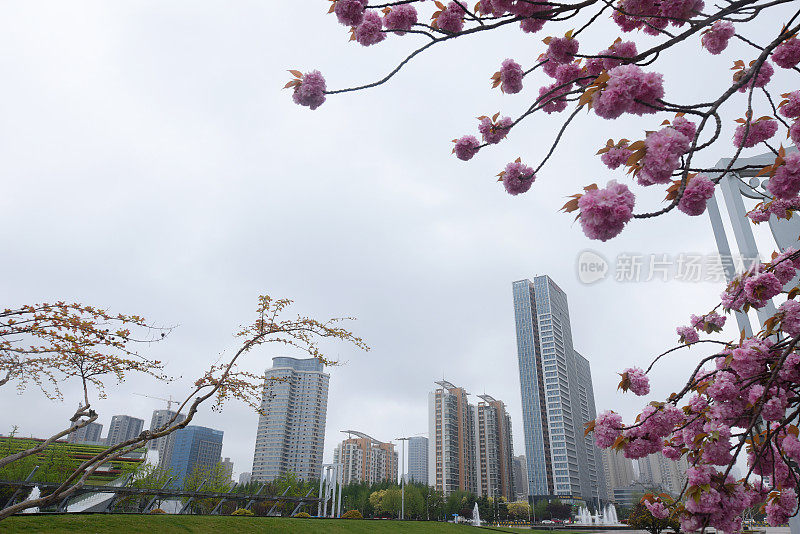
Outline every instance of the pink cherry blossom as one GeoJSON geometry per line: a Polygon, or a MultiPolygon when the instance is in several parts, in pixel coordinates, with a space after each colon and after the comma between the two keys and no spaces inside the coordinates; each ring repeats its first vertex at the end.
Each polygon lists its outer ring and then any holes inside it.
{"type": "Polygon", "coordinates": [[[560,64],[556,69],[554,75],[557,84],[559,85],[571,83],[581,76],[582,70],[580,66],[576,63],[569,63],[567,64],[560,64]]]}
{"type": "Polygon", "coordinates": [[[355,28],[354,35],[358,43],[364,46],[368,46],[379,43],[385,39],[386,35],[382,30],[383,26],[383,22],[380,16],[375,11],[367,11],[364,15],[362,22],[355,28]]]}
{"type": "Polygon", "coordinates": [[[774,136],[778,129],[778,122],[772,119],[766,119],[764,120],[759,120],[749,123],[749,128],[747,132],[747,136],[745,139],[745,130],[748,124],[742,124],[737,127],[734,136],[734,142],[735,146],[752,147],[759,143],[767,140],[774,136]]]}
{"type": "Polygon", "coordinates": [[[548,86],[541,87],[539,91],[539,97],[543,104],[541,109],[549,114],[563,111],[567,106],[567,101],[563,99],[563,96],[570,91],[571,87],[567,86],[556,89],[561,85],[557,82],[548,86]]]}
{"type": "Polygon", "coordinates": [[[605,241],[619,234],[627,222],[631,219],[635,200],[633,193],[623,184],[619,184],[614,180],[610,180],[605,189],[598,189],[590,190],[579,199],[578,204],[580,211],[580,221],[585,234],[589,238],[605,241]]]}
{"type": "Polygon", "coordinates": [[[635,43],[631,41],[621,41],[613,44],[607,49],[598,53],[599,56],[614,56],[621,59],[608,58],[610,57],[599,58],[603,70],[609,70],[623,64],[622,58],[634,58],[637,54],[637,48],[635,43]]]}
{"type": "MultiPolygon", "coordinates": [[[[668,183],[672,177],[672,173],[680,166],[680,157],[687,152],[690,146],[690,139],[672,127],[666,127],[658,131],[650,133],[645,140],[646,153],[641,162],[641,168],[637,175],[638,182],[642,185],[648,185],[668,183]]],[[[707,192],[707,184],[701,183],[697,192],[701,196],[707,192]]],[[[691,202],[697,199],[693,193],[689,206],[697,208],[691,202]]]]}
{"type": "Polygon", "coordinates": [[[782,314],[781,327],[790,337],[797,337],[800,333],[800,303],[794,300],[788,300],[780,306],[778,311],[782,314]]]}
{"type": "Polygon", "coordinates": [[[334,11],[340,23],[347,26],[357,26],[362,22],[365,8],[368,2],[367,0],[336,0],[334,7],[334,11]]]}
{"type": "Polygon", "coordinates": [[[688,120],[683,116],[677,116],[672,122],[671,127],[684,135],[691,140],[694,138],[696,131],[696,124],[693,122],[688,120]]]}
{"type": "Polygon", "coordinates": [[[630,390],[638,396],[647,395],[650,390],[649,379],[642,369],[636,367],[624,369],[624,373],[626,373],[630,382],[630,390]]]}
{"type": "Polygon", "coordinates": [[[701,38],[701,43],[712,55],[718,55],[727,48],[729,40],[735,33],[734,24],[728,21],[718,20],[711,27],[701,38]]]}
{"type": "Polygon", "coordinates": [[[625,113],[631,113],[639,115],[657,112],[658,105],[657,100],[664,96],[662,75],[657,73],[646,73],[638,66],[631,64],[616,67],[608,71],[609,78],[604,89],[594,94],[592,104],[593,108],[598,116],[608,119],[614,119],[625,113]]]}
{"type": "Polygon", "coordinates": [[[389,12],[384,15],[383,24],[387,30],[393,30],[396,35],[403,35],[417,23],[417,10],[412,4],[402,4],[391,7],[389,12]]]}
{"type": "Polygon", "coordinates": [[[447,6],[439,15],[436,19],[436,23],[439,29],[451,33],[459,33],[463,28],[464,21],[463,20],[466,6],[456,1],[451,1],[447,6]]]}
{"type": "Polygon", "coordinates": [[[612,411],[606,411],[599,414],[595,420],[594,435],[597,446],[601,448],[609,448],[617,439],[621,435],[623,426],[622,421],[622,417],[618,414],[612,411]]]}
{"type": "Polygon", "coordinates": [[[552,37],[549,42],[546,54],[547,59],[555,63],[563,64],[572,62],[576,53],[578,52],[579,44],[576,39],[565,37],[552,37]]]}
{"type": "Polygon", "coordinates": [[[507,163],[502,178],[503,184],[507,192],[512,195],[517,195],[528,191],[537,177],[533,173],[533,169],[520,162],[515,162],[507,163]]]}
{"type": "Polygon", "coordinates": [[[524,74],[520,65],[510,58],[503,61],[500,71],[501,89],[505,93],[513,94],[521,91],[523,86],[522,81],[524,74]]]}
{"type": "Polygon", "coordinates": [[[792,141],[795,145],[800,145],[800,118],[791,124],[789,131],[790,137],[792,141]]]}
{"type": "Polygon", "coordinates": [[[682,343],[691,344],[699,341],[699,337],[698,333],[694,328],[687,326],[676,327],[676,331],[682,343]]]}
{"type": "Polygon", "coordinates": [[[669,511],[663,503],[659,501],[649,501],[645,503],[645,505],[652,515],[656,518],[663,519],[669,517],[669,511]]]}
{"type": "Polygon", "coordinates": [[[689,181],[679,202],[678,209],[690,216],[698,216],[705,212],[707,201],[713,196],[715,187],[714,183],[709,179],[702,175],[697,175],[689,181]]]}
{"type": "Polygon", "coordinates": [[[479,151],[480,143],[476,137],[471,135],[463,136],[456,141],[453,151],[458,159],[465,161],[470,159],[479,151]]]}
{"type": "Polygon", "coordinates": [[[795,37],[793,37],[785,41],[775,48],[771,56],[772,60],[780,67],[788,69],[795,67],[800,61],[800,40],[795,37]]]}
{"type": "Polygon", "coordinates": [[[795,118],[800,117],[800,90],[789,93],[786,99],[787,101],[784,105],[780,107],[779,112],[786,117],[791,118],[795,118]]]}
{"type": "Polygon", "coordinates": [[[601,155],[601,161],[612,170],[617,168],[628,160],[632,152],[632,151],[624,147],[614,147],[601,155]]]}
{"type": "Polygon", "coordinates": [[[713,311],[703,316],[691,315],[690,320],[690,324],[696,329],[700,331],[706,331],[709,326],[712,331],[721,329],[724,325],[726,321],[726,317],[718,314],[713,311]]]}
{"type": "Polygon", "coordinates": [[[513,121],[510,117],[501,117],[495,124],[490,118],[486,118],[481,119],[478,129],[482,135],[485,142],[491,144],[496,144],[506,137],[513,121]]]}
{"type": "Polygon", "coordinates": [[[775,275],[769,272],[765,272],[749,277],[745,283],[745,293],[750,303],[753,307],[759,308],[763,306],[765,302],[781,292],[782,285],[775,275]]]}
{"type": "Polygon", "coordinates": [[[784,158],[784,162],[777,170],[774,175],[768,180],[767,187],[768,191],[776,197],[780,199],[791,199],[797,196],[800,191],[800,153],[795,152],[788,155],[784,158]]]}
{"type": "Polygon", "coordinates": [[[764,87],[768,84],[771,78],[774,73],[774,69],[768,61],[764,61],[755,77],[750,79],[748,83],[739,88],[739,92],[743,93],[751,87],[759,88],[764,87]]]}
{"type": "Polygon", "coordinates": [[[314,70],[304,74],[301,79],[301,84],[294,87],[293,97],[293,101],[298,104],[309,107],[312,111],[316,109],[326,101],[325,93],[326,87],[324,78],[318,70],[314,70]]]}

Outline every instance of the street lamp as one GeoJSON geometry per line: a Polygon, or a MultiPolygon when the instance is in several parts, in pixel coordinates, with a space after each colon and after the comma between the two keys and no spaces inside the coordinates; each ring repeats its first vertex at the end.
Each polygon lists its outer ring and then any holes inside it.
{"type": "Polygon", "coordinates": [[[400,519],[403,520],[404,518],[404,488],[405,476],[404,472],[405,444],[406,440],[407,441],[411,439],[408,437],[400,437],[395,439],[402,442],[401,465],[401,514],[400,519]]]}

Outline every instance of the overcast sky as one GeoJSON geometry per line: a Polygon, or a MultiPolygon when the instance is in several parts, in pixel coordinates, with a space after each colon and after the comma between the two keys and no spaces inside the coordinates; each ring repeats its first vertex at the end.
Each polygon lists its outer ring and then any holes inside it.
{"type": "MultiPolygon", "coordinates": [[[[416,59],[389,84],[366,92],[333,96],[315,112],[296,106],[283,88],[291,69],[321,69],[331,90],[370,81],[382,76],[418,42],[415,37],[393,38],[368,49],[348,41],[348,30],[337,23],[326,2],[192,2],[5,2],[0,20],[0,117],[0,165],[4,186],[0,201],[4,280],[3,307],[63,299],[143,315],[156,324],[178,326],[166,340],[143,353],[167,362],[167,373],[182,378],[170,385],[147,378],[131,378],[94,405],[106,427],[115,413],[146,419],[165,403],[131,394],[179,397],[205,368],[236,347],[235,328],[252,320],[258,294],[294,298],[296,311],[317,317],[356,316],[351,328],[373,348],[367,354],[342,343],[324,345],[343,364],[331,369],[325,456],[328,461],[343,429],[356,429],[382,440],[427,432],[427,394],[442,377],[476,394],[487,393],[506,402],[512,417],[515,454],[524,454],[511,282],[548,273],[568,294],[575,348],[591,361],[597,410],[614,409],[631,418],[645,402],[616,392],[619,371],[630,365],[645,366],[651,357],[676,343],[675,326],[687,324],[689,314],[708,312],[719,301],[720,283],[651,282],[582,284],[576,277],[576,257],[588,248],[613,261],[620,254],[710,254],[716,251],[707,216],[690,218],[676,211],[656,220],[632,222],[617,240],[592,243],[559,207],[586,184],[629,179],[605,168],[594,153],[609,137],[638,139],[668,116],[609,121],[582,114],[528,194],[512,198],[493,177],[517,156],[534,165],[544,154],[563,116],[534,115],[505,141],[464,164],[450,154],[453,138],[476,131],[476,116],[499,111],[514,116],[526,107],[546,82],[539,73],[520,95],[502,95],[488,80],[507,56],[530,68],[546,35],[561,35],[573,25],[553,26],[534,36],[507,29],[450,43],[416,59]]],[[[709,56],[694,37],[662,60],[668,100],[677,102],[717,95],[730,83],[729,61],[709,56]]],[[[47,436],[63,427],[80,399],[75,384],[66,384],[64,402],[49,402],[34,390],[20,395],[7,386],[1,393],[0,434],[18,424],[21,435],[47,436]]],[[[242,404],[229,403],[221,414],[203,409],[194,422],[225,431],[223,455],[233,458],[236,473],[251,469],[258,415],[242,404]]],[[[678,352],[654,370],[654,398],[674,390],[704,349],[678,352]]],[[[602,30],[581,40],[582,51],[605,49],[620,32],[606,20],[602,30]]],[[[248,355],[249,367],[263,372],[275,355],[298,353],[267,346],[248,355]]],[[[637,211],[660,207],[664,191],[637,191],[637,211]]],[[[727,142],[699,160],[707,165],[729,155],[727,142]]],[[[779,93],[791,89],[778,74],[774,82],[779,93]]],[[[731,107],[725,118],[741,117],[743,109],[731,107]]],[[[733,133],[728,120],[723,141],[733,133]]]]}

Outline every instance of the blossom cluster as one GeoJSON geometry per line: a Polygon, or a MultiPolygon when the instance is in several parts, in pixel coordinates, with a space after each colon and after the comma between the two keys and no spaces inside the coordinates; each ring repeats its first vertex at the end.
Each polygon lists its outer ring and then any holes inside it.
{"type": "Polygon", "coordinates": [[[623,184],[610,180],[605,189],[592,189],[588,191],[578,199],[579,216],[581,225],[588,238],[604,241],[613,238],[621,232],[627,222],[631,219],[635,200],[634,194],[623,184]]]}

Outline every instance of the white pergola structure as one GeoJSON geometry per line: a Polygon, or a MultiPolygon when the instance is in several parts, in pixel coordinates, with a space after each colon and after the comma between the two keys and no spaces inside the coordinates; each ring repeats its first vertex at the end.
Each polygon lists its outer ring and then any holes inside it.
{"type": "Polygon", "coordinates": [[[343,464],[339,463],[334,463],[330,464],[323,464],[320,479],[319,495],[320,501],[318,505],[318,517],[325,517],[336,518],[341,517],[341,495],[343,471],[343,464]],[[330,501],[330,510],[327,508],[330,501]]]}

